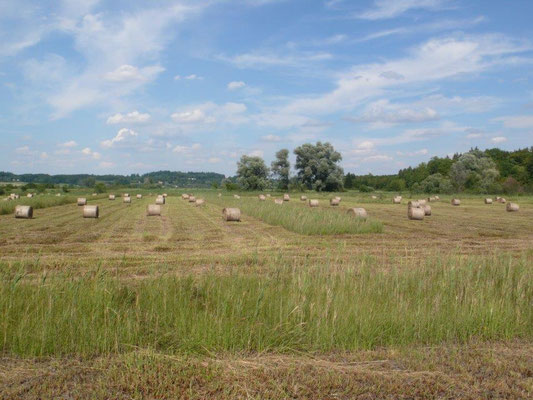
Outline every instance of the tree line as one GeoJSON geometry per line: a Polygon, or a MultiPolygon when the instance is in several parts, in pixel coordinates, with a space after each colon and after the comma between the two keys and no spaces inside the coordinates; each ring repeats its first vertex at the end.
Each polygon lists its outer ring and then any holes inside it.
{"type": "Polygon", "coordinates": [[[409,167],[401,170],[395,175],[385,175],[381,176],[367,175],[358,176],[350,173],[345,176],[345,188],[363,191],[384,190],[400,192],[405,191],[425,193],[448,193],[459,192],[482,193],[512,193],[533,192],[533,147],[511,151],[506,151],[496,148],[483,151],[475,148],[463,154],[457,153],[450,157],[432,157],[429,162],[424,162],[415,167],[409,167]]]}

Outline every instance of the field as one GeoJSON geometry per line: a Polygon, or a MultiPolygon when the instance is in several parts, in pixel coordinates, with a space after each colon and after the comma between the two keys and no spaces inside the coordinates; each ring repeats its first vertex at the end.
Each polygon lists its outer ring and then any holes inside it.
{"type": "Polygon", "coordinates": [[[184,191],[170,190],[161,217],[146,217],[146,207],[156,199],[147,192],[130,204],[88,196],[89,204],[100,205],[100,219],[83,219],[80,206],[68,203],[36,209],[32,220],[14,219],[12,214],[0,215],[0,346],[0,398],[110,398],[192,398],[527,398],[533,396],[533,199],[524,195],[513,200],[520,204],[520,212],[509,213],[502,204],[484,205],[482,196],[461,196],[462,206],[452,207],[449,196],[431,204],[433,214],[422,221],[408,221],[405,197],[401,205],[392,205],[392,194],[338,193],[343,198],[339,207],[330,207],[328,199],[334,195],[305,194],[320,201],[319,208],[309,208],[295,192],[284,205],[258,201],[257,194],[240,193],[240,200],[225,191],[220,198],[215,191],[193,191],[207,202],[199,208],[178,197],[184,191]],[[241,222],[224,222],[221,213],[222,207],[239,207],[243,213],[241,222]],[[366,221],[346,215],[350,207],[364,207],[370,215],[366,221]]]}

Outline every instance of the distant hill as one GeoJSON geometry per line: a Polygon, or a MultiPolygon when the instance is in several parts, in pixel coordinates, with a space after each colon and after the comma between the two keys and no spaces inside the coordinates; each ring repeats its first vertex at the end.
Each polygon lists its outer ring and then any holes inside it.
{"type": "Polygon", "coordinates": [[[184,187],[209,187],[214,183],[219,184],[226,177],[222,174],[211,172],[192,172],[162,171],[152,172],[141,175],[137,174],[127,175],[100,175],[84,174],[60,175],[38,174],[16,174],[0,171],[0,182],[19,182],[32,183],[55,184],[62,184],[86,186],[91,186],[98,182],[109,184],[132,185],[139,184],[154,184],[161,183],[165,185],[184,187]]]}

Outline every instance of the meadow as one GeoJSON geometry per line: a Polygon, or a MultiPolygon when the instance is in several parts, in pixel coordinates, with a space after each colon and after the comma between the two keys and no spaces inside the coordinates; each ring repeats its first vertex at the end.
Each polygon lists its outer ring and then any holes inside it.
{"type": "Polygon", "coordinates": [[[406,195],[401,205],[392,204],[392,193],[364,194],[355,192],[305,195],[320,200],[320,207],[310,208],[293,192],[290,202],[277,206],[273,201],[280,193],[260,203],[256,193],[240,193],[240,200],[227,192],[188,190],[207,202],[199,208],[178,197],[184,190],[171,189],[160,217],[147,217],[145,208],[156,199],[147,192],[129,204],[102,196],[87,199],[101,208],[99,219],[84,219],[77,204],[53,204],[36,210],[32,220],[14,219],[12,213],[0,216],[0,341],[0,392],[3,398],[40,398],[83,395],[104,399],[111,389],[117,398],[394,398],[400,390],[408,398],[526,398],[533,393],[533,198],[527,195],[511,199],[520,204],[520,212],[506,213],[504,204],[483,205],[483,197],[461,195],[461,207],[450,206],[451,195],[431,204],[433,214],[422,221],[407,220],[406,195]],[[243,214],[240,222],[223,222],[221,209],[238,206],[243,214]],[[370,215],[366,221],[347,216],[350,207],[364,207],[370,215]],[[337,194],[343,198],[339,207],[330,207],[328,200],[337,194]]]}

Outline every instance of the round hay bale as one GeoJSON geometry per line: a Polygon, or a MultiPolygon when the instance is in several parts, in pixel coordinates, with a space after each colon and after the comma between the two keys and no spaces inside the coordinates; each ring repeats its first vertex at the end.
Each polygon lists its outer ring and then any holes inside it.
{"type": "Polygon", "coordinates": [[[421,206],[421,209],[425,210],[424,211],[426,216],[431,216],[432,213],[431,206],[427,204],[423,206],[421,206]]]}
{"type": "Polygon", "coordinates": [[[156,205],[164,205],[165,203],[165,198],[162,196],[158,196],[156,199],[156,205]]]}
{"type": "Polygon", "coordinates": [[[92,193],[92,196],[97,196],[97,193],[92,193]]]}
{"type": "Polygon", "coordinates": [[[162,197],[163,196],[165,198],[168,196],[167,193],[163,193],[162,197]]]}
{"type": "Polygon", "coordinates": [[[234,196],[235,199],[240,199],[240,196],[236,194],[234,196]]]}
{"type": "Polygon", "coordinates": [[[261,193],[258,197],[258,198],[260,201],[264,201],[266,200],[266,196],[262,194],[261,193]]]}
{"type": "Polygon", "coordinates": [[[240,209],[236,208],[224,208],[222,211],[224,220],[227,221],[240,221],[241,216],[241,212],[240,209]]]}
{"type": "Polygon", "coordinates": [[[195,196],[190,196],[188,202],[191,203],[195,203],[196,201],[196,200],[195,196]]]}
{"type": "Polygon", "coordinates": [[[408,204],[408,208],[420,208],[420,205],[418,201],[409,201],[408,204]]]}
{"type": "Polygon", "coordinates": [[[269,198],[271,197],[271,194],[269,193],[268,192],[266,196],[269,198]]]}
{"type": "Polygon", "coordinates": [[[500,201],[501,197],[497,196],[496,197],[495,199],[498,203],[500,201]]]}
{"type": "Polygon", "coordinates": [[[418,202],[420,206],[423,206],[427,204],[427,201],[424,199],[419,199],[418,202]]]}
{"type": "Polygon", "coordinates": [[[123,197],[123,203],[131,203],[131,197],[127,196],[129,197],[123,197]]]}
{"type": "Polygon", "coordinates": [[[221,193],[218,193],[218,194],[219,199],[222,195],[221,193]]]}
{"type": "Polygon", "coordinates": [[[283,201],[290,201],[290,197],[289,194],[284,194],[283,197],[283,201]]]}
{"type": "Polygon", "coordinates": [[[370,197],[375,200],[376,198],[377,200],[377,196],[373,195],[370,197]]]}
{"type": "Polygon", "coordinates": [[[136,197],[138,199],[142,199],[143,195],[142,197],[142,194],[137,194],[136,197]]]}
{"type": "Polygon", "coordinates": [[[204,199],[196,199],[195,204],[195,206],[200,206],[204,205],[205,201],[204,199]]]}
{"type": "Polygon", "coordinates": [[[350,208],[347,212],[348,214],[357,218],[367,219],[368,215],[367,211],[363,208],[350,208]]]}
{"type": "Polygon", "coordinates": [[[318,207],[319,205],[319,200],[317,199],[310,199],[309,202],[309,206],[312,207],[318,207]]]}
{"type": "Polygon", "coordinates": [[[27,198],[32,198],[34,195],[32,193],[28,193],[27,196],[27,198]]]}
{"type": "Polygon", "coordinates": [[[493,202],[492,198],[485,198],[484,203],[487,204],[493,204],[493,202]]]}
{"type": "Polygon", "coordinates": [[[275,204],[280,205],[282,205],[284,202],[284,200],[280,199],[276,199],[274,200],[275,204]]]}
{"type": "Polygon", "coordinates": [[[190,194],[183,194],[181,195],[182,199],[187,200],[188,200],[190,196],[188,195],[190,194]]]}
{"type": "Polygon", "coordinates": [[[506,199],[505,198],[501,198],[497,201],[499,201],[499,203],[505,204],[506,203],[506,199]]]}
{"type": "Polygon", "coordinates": [[[401,204],[402,198],[402,196],[395,196],[393,199],[393,204],[401,204]]]}
{"type": "Polygon", "coordinates": [[[433,196],[429,197],[427,199],[428,202],[435,202],[436,200],[437,199],[433,196]]]}
{"type": "Polygon", "coordinates": [[[157,204],[149,204],[147,207],[147,215],[150,216],[160,216],[161,214],[161,206],[157,204]]]}
{"type": "Polygon", "coordinates": [[[408,210],[407,215],[409,220],[423,220],[425,215],[426,215],[425,212],[424,208],[422,208],[408,207],[408,210]]]}
{"type": "Polygon", "coordinates": [[[83,209],[83,218],[99,218],[99,209],[97,205],[85,205],[83,209]]]}
{"type": "Polygon", "coordinates": [[[340,200],[336,199],[338,198],[333,198],[331,199],[330,200],[330,205],[333,206],[338,206],[340,204],[340,200]]]}
{"type": "Polygon", "coordinates": [[[435,200],[435,201],[439,201],[440,199],[440,198],[438,195],[434,196],[435,200]]]}
{"type": "Polygon", "coordinates": [[[454,198],[454,199],[451,200],[451,204],[454,206],[460,206],[461,202],[459,199],[454,198]]]}
{"type": "Polygon", "coordinates": [[[85,198],[77,198],[77,205],[79,206],[83,206],[87,205],[87,199],[85,198]]]}
{"type": "Polygon", "coordinates": [[[342,199],[341,198],[340,196],[335,196],[335,200],[336,198],[339,202],[340,203],[342,199]]]}
{"type": "Polygon", "coordinates": [[[519,205],[515,203],[511,202],[508,202],[506,206],[506,211],[511,212],[515,212],[519,211],[519,205]]]}
{"type": "Polygon", "coordinates": [[[300,195],[300,200],[303,201],[307,201],[307,196],[303,195],[301,197],[300,195]]]}
{"type": "Polygon", "coordinates": [[[33,207],[30,206],[18,205],[15,208],[15,218],[19,218],[30,219],[33,217],[33,207]]]}
{"type": "Polygon", "coordinates": [[[128,193],[123,193],[122,197],[130,197],[130,194],[128,193]]]}
{"type": "Polygon", "coordinates": [[[108,196],[109,200],[115,200],[115,195],[113,194],[111,194],[108,196]]]}

